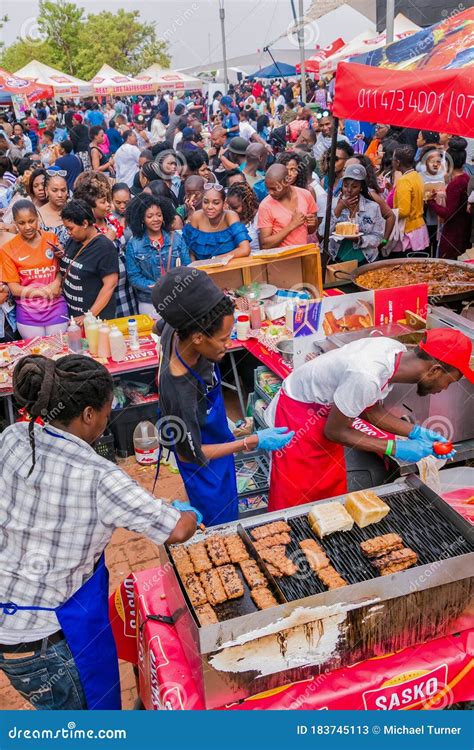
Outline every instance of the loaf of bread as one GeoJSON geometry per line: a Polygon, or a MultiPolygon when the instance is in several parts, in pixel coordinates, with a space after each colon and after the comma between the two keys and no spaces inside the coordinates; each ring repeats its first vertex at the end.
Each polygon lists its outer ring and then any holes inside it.
{"type": "Polygon", "coordinates": [[[335,232],[337,235],[348,236],[353,236],[359,234],[359,229],[358,225],[352,222],[340,222],[335,225],[335,232]]]}
{"type": "Polygon", "coordinates": [[[389,513],[390,507],[374,492],[369,490],[367,491],[359,491],[348,494],[346,499],[345,508],[360,528],[363,528],[371,524],[376,523],[383,519],[389,513]]]}
{"type": "Polygon", "coordinates": [[[326,535],[339,531],[348,531],[352,529],[354,521],[342,504],[338,502],[324,503],[319,502],[313,506],[308,515],[308,521],[313,532],[320,538],[326,535]]]}

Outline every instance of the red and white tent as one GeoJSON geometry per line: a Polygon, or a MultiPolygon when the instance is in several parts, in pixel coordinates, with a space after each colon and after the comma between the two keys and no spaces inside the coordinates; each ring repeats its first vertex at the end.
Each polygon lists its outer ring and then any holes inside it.
{"type": "Polygon", "coordinates": [[[90,82],[96,95],[103,96],[112,96],[153,93],[154,87],[148,82],[120,73],[112,68],[110,65],[104,64],[98,72],[90,82]]]}
{"type": "MultiPolygon", "coordinates": [[[[305,71],[308,73],[319,73],[322,64],[329,58],[341,49],[346,46],[342,37],[339,37],[329,45],[319,50],[313,55],[305,61],[305,71]]],[[[296,68],[297,74],[301,73],[301,65],[297,63],[296,68]]]]}
{"type": "Polygon", "coordinates": [[[28,79],[18,77],[0,68],[0,103],[11,101],[12,96],[26,97],[29,102],[34,102],[40,99],[51,97],[54,95],[53,88],[38,84],[28,79]]]}
{"type": "Polygon", "coordinates": [[[467,137],[474,137],[474,8],[470,8],[407,38],[348,62],[338,64],[333,112],[336,117],[374,122],[379,121],[401,126],[446,132],[467,137]]]}

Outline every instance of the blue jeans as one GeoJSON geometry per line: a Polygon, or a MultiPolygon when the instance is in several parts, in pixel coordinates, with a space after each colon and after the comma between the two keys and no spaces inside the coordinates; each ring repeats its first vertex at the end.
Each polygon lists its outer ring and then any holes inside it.
{"type": "Polygon", "coordinates": [[[45,649],[38,648],[33,654],[26,657],[8,654],[6,659],[4,653],[0,651],[0,670],[6,674],[15,689],[38,710],[86,710],[87,706],[84,694],[74,660],[65,639],[55,644],[48,644],[45,649]]]}

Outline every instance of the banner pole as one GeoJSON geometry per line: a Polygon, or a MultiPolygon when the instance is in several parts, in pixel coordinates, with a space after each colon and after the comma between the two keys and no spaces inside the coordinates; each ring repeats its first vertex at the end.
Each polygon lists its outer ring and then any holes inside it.
{"type": "Polygon", "coordinates": [[[323,286],[326,273],[326,269],[329,259],[328,247],[329,243],[331,216],[335,174],[336,147],[338,136],[339,118],[334,116],[333,123],[330,157],[328,175],[328,185],[327,200],[325,220],[325,226],[323,244],[323,251],[321,259],[322,265],[322,270],[323,286]]]}

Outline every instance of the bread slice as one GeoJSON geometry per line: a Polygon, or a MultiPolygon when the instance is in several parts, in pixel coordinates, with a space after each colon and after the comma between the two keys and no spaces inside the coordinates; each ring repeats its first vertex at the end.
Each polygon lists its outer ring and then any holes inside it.
{"type": "Polygon", "coordinates": [[[313,532],[320,538],[326,535],[339,531],[348,531],[352,529],[354,521],[341,503],[336,502],[330,503],[318,503],[313,506],[308,515],[308,521],[313,532]]]}
{"type": "Polygon", "coordinates": [[[348,494],[346,499],[345,508],[360,528],[363,528],[371,524],[376,523],[383,519],[389,513],[390,507],[374,492],[369,490],[367,491],[359,491],[348,494]]]}

